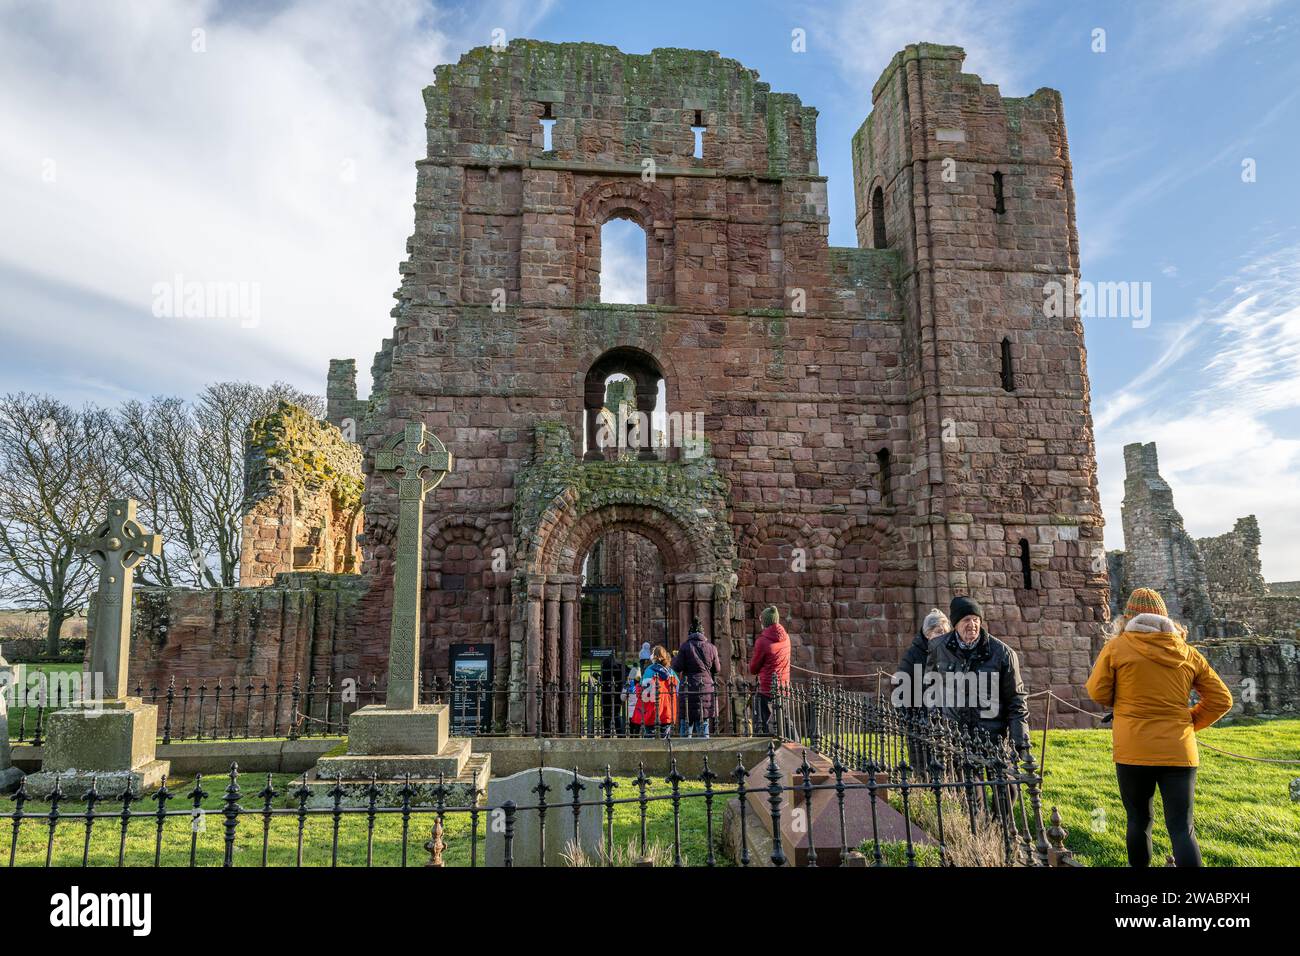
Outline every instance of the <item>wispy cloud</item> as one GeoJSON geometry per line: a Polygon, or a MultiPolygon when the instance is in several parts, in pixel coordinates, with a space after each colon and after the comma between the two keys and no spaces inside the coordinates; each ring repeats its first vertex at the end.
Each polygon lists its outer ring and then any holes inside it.
{"type": "Polygon", "coordinates": [[[965,70],[979,74],[985,82],[999,84],[1008,95],[1020,95],[1025,68],[1034,55],[1019,46],[1019,35],[1011,26],[1027,5],[1017,0],[996,3],[959,0],[847,0],[826,10],[808,9],[808,15],[813,27],[834,55],[842,72],[854,78],[869,90],[895,54],[909,44],[920,42],[961,45],[967,53],[965,70]]]}
{"type": "Polygon", "coordinates": [[[308,2],[293,0],[266,6],[199,0],[54,3],[19,0],[0,7],[0,113],[4,118],[4,148],[0,152],[0,268],[23,295],[0,300],[0,323],[26,346],[0,356],[0,375],[9,387],[46,388],[51,371],[69,376],[67,397],[115,400],[109,380],[130,391],[192,391],[211,379],[260,375],[319,389],[329,357],[355,356],[363,369],[393,323],[389,315],[412,222],[416,161],[426,152],[422,88],[433,81],[433,67],[491,39],[492,28],[522,33],[549,5],[504,4],[493,9],[447,8],[418,0],[308,2]],[[186,282],[250,284],[260,295],[260,320],[250,328],[229,317],[163,318],[154,316],[154,288],[179,276],[186,282]],[[98,372],[83,359],[99,355],[106,366],[98,372]]]}
{"type": "Polygon", "coordinates": [[[1300,242],[1292,241],[1253,253],[1236,273],[1227,294],[1181,325],[1146,369],[1104,403],[1095,417],[1104,510],[1110,520],[1108,540],[1115,547],[1123,534],[1118,521],[1123,479],[1122,446],[1133,441],[1158,442],[1162,469],[1191,533],[1201,536],[1226,532],[1237,517],[1256,512],[1262,520],[1264,574],[1275,579],[1300,578],[1300,501],[1295,474],[1300,468],[1300,439],[1275,416],[1300,409],[1300,242]]]}

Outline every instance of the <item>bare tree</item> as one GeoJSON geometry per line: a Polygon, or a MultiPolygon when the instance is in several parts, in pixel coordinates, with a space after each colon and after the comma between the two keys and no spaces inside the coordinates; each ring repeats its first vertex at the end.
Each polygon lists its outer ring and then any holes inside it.
{"type": "Polygon", "coordinates": [[[144,579],[156,584],[231,587],[237,583],[244,499],[244,444],[249,425],[274,411],[281,400],[296,404],[318,417],[324,415],[324,400],[279,382],[267,387],[228,381],[208,386],[189,404],[175,398],[155,398],[150,403],[128,402],[117,415],[117,429],[122,446],[130,449],[128,472],[142,509],[164,534],[167,542],[161,559],[151,559],[143,573],[144,579]]]}
{"type": "Polygon", "coordinates": [[[122,463],[114,448],[110,414],[91,405],[78,411],[48,396],[19,393],[0,398],[0,578],[5,584],[6,603],[46,613],[46,650],[56,656],[63,623],[83,607],[95,580],[92,566],[74,549],[76,536],[91,532],[103,521],[122,463]]]}

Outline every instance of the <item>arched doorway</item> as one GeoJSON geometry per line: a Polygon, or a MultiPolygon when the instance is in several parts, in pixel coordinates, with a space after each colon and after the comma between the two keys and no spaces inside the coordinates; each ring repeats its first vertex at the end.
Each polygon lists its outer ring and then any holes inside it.
{"type": "Polygon", "coordinates": [[[636,665],[642,645],[676,647],[682,639],[670,637],[669,600],[663,557],[652,540],[634,531],[616,530],[604,534],[593,543],[582,562],[578,633],[578,713],[585,733],[622,734],[627,728],[619,694],[631,668],[636,665]]]}
{"type": "Polygon", "coordinates": [[[730,669],[732,625],[733,565],[722,553],[711,515],[699,515],[694,510],[634,502],[603,503],[581,512],[562,494],[541,519],[523,572],[515,578],[519,607],[512,636],[512,677],[511,724],[527,732],[578,734],[592,731],[583,722],[582,679],[597,665],[589,650],[605,647],[634,657],[641,642],[662,643],[671,651],[682,641],[693,618],[699,619],[707,634],[717,645],[727,674],[730,669]],[[601,588],[616,588],[621,598],[589,601],[588,633],[584,633],[584,593],[588,576],[601,588]]]}

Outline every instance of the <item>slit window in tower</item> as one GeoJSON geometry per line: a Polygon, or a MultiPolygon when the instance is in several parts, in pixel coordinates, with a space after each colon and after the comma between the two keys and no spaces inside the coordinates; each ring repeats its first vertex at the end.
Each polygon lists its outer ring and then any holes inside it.
{"type": "Polygon", "coordinates": [[[999,171],[994,171],[993,176],[994,200],[995,203],[994,210],[996,214],[1005,214],[1003,174],[999,171]]]}
{"type": "Polygon", "coordinates": [[[1003,389],[1008,392],[1012,392],[1016,389],[1011,344],[1009,338],[1004,338],[1001,343],[1001,380],[1003,389]]]}
{"type": "Polygon", "coordinates": [[[873,247],[877,249],[884,249],[887,245],[887,240],[885,227],[883,189],[878,185],[873,192],[871,201],[873,232],[873,247]]]}
{"type": "Polygon", "coordinates": [[[879,492],[881,504],[887,507],[890,503],[890,494],[891,476],[890,472],[891,458],[890,451],[886,448],[881,448],[877,453],[879,492]]]}
{"type": "Polygon", "coordinates": [[[1023,581],[1023,588],[1028,590],[1033,588],[1032,571],[1030,563],[1030,553],[1028,539],[1021,538],[1019,542],[1020,556],[1020,564],[1023,581]]]}
{"type": "Polygon", "coordinates": [[[699,159],[704,159],[704,152],[703,139],[707,128],[703,120],[702,111],[696,109],[694,123],[691,128],[694,135],[694,140],[693,157],[699,159]]]}
{"type": "Polygon", "coordinates": [[[543,131],[543,151],[551,151],[553,148],[553,142],[552,138],[553,130],[556,120],[552,113],[552,103],[543,103],[544,111],[540,121],[543,131]]]}

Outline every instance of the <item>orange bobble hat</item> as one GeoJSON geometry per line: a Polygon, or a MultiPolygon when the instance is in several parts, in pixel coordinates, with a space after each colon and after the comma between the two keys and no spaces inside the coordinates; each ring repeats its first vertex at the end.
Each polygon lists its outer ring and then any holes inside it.
{"type": "Polygon", "coordinates": [[[1138,588],[1131,593],[1124,612],[1128,616],[1135,616],[1139,614],[1154,614],[1167,617],[1168,613],[1166,605],[1160,594],[1152,588],[1138,588]]]}

